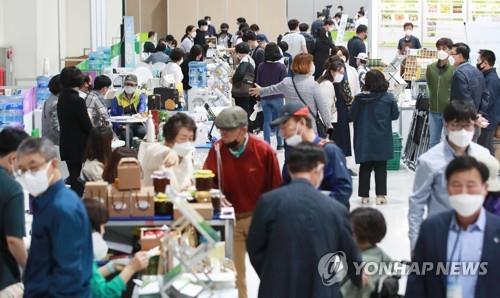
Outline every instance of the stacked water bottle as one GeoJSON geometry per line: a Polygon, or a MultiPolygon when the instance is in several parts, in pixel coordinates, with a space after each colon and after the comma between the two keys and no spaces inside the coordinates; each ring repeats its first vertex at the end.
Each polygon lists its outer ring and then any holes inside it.
{"type": "Polygon", "coordinates": [[[24,123],[23,118],[24,114],[23,111],[23,107],[24,95],[14,95],[12,96],[0,96],[0,130],[8,126],[13,127],[24,128],[24,123]]]}
{"type": "Polygon", "coordinates": [[[50,95],[50,91],[48,87],[49,82],[51,77],[44,75],[36,77],[37,85],[36,91],[37,107],[39,108],[43,108],[43,105],[50,95]]]}
{"type": "Polygon", "coordinates": [[[89,53],[88,62],[89,60],[89,68],[90,70],[94,70],[101,71],[103,67],[107,67],[111,65],[111,48],[103,47],[97,49],[97,51],[93,51],[89,53]]]}

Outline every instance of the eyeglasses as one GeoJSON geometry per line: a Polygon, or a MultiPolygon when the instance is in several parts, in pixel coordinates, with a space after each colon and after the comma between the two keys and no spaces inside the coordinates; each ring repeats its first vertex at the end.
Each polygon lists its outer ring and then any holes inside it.
{"type": "Polygon", "coordinates": [[[43,168],[47,167],[48,166],[48,162],[41,164],[30,167],[30,169],[19,169],[16,167],[14,167],[13,172],[14,176],[18,178],[22,177],[22,176],[28,172],[33,173],[37,172],[43,168]]]}

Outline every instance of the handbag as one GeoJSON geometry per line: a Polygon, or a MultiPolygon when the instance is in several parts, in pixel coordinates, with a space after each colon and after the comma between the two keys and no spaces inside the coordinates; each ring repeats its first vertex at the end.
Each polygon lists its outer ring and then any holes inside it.
{"type": "Polygon", "coordinates": [[[234,98],[235,97],[249,97],[249,92],[250,88],[253,88],[254,83],[255,79],[255,75],[254,70],[250,67],[248,67],[252,65],[248,62],[245,66],[244,74],[242,80],[237,82],[233,83],[231,92],[234,98]]]}
{"type": "Polygon", "coordinates": [[[327,127],[324,123],[324,122],[321,118],[319,111],[315,114],[313,113],[311,109],[303,99],[299,92],[297,88],[293,76],[292,78],[292,82],[295,90],[300,100],[309,110],[309,111],[314,117],[315,122],[318,136],[322,138],[326,138],[328,136],[327,127]]]}

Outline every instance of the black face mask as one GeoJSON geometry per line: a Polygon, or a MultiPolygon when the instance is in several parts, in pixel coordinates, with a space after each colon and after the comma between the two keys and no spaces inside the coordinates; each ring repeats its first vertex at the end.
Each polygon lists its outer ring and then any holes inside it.
{"type": "Polygon", "coordinates": [[[477,68],[481,71],[485,68],[483,67],[481,67],[481,66],[483,62],[479,62],[481,63],[476,64],[477,68]]]}

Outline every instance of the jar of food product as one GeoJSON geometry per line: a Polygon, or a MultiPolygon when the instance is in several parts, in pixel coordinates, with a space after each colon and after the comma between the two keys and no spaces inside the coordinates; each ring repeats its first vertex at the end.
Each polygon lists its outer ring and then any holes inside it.
{"type": "Polygon", "coordinates": [[[197,191],[210,191],[212,187],[213,183],[213,178],[214,180],[215,174],[210,170],[197,170],[194,175],[196,188],[197,191]]]}
{"type": "Polygon", "coordinates": [[[156,195],[154,200],[155,204],[155,215],[158,216],[169,216],[173,215],[173,206],[172,202],[169,201],[167,196],[163,193],[160,193],[156,195]]]}
{"type": "Polygon", "coordinates": [[[166,192],[166,188],[170,183],[170,176],[167,172],[163,171],[155,171],[151,176],[153,183],[155,193],[164,193],[166,192]]]}
{"type": "Polygon", "coordinates": [[[223,195],[220,189],[214,189],[210,191],[212,206],[215,214],[216,213],[220,213],[221,209],[221,203],[223,195]]]}

